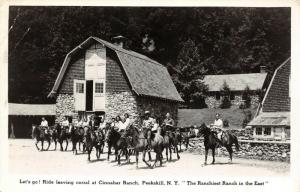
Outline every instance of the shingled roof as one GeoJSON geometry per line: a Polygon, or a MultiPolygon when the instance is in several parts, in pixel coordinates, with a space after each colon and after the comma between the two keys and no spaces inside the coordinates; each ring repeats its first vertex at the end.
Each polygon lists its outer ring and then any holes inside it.
{"type": "Polygon", "coordinates": [[[168,72],[166,67],[159,63],[143,55],[133,51],[124,49],[120,47],[99,38],[95,37],[90,37],[67,54],[62,67],[52,89],[48,96],[50,96],[56,93],[60,85],[70,60],[71,56],[80,50],[87,47],[91,44],[96,42],[100,43],[114,51],[115,51],[125,72],[133,91],[138,95],[145,96],[149,96],[169,100],[179,102],[184,102],[180,96],[168,72]]]}
{"type": "Polygon", "coordinates": [[[203,78],[204,83],[208,85],[209,91],[214,91],[216,92],[221,90],[219,89],[222,89],[224,82],[226,82],[231,90],[232,91],[243,91],[246,87],[248,85],[251,91],[252,90],[262,89],[263,86],[267,76],[267,73],[250,73],[248,74],[236,74],[216,75],[207,75],[203,78]]]}

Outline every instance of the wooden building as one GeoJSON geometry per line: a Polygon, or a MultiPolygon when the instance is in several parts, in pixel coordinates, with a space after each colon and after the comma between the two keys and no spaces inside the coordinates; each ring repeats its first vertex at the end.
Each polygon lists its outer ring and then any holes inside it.
{"type": "Polygon", "coordinates": [[[261,104],[258,109],[256,116],[248,125],[253,128],[253,135],[255,139],[268,140],[286,140],[290,139],[290,82],[291,66],[291,62],[290,57],[282,64],[277,68],[273,76],[263,100],[261,104]]]}
{"type": "Polygon", "coordinates": [[[246,87],[248,86],[250,90],[251,104],[253,107],[257,107],[259,103],[259,91],[266,89],[267,83],[267,74],[262,65],[260,73],[236,74],[214,75],[206,75],[202,81],[208,86],[208,95],[205,101],[209,109],[210,108],[219,108],[222,98],[221,89],[223,88],[224,82],[228,85],[231,91],[230,98],[232,105],[239,106],[244,100],[242,94],[246,87]]]}
{"type": "Polygon", "coordinates": [[[25,104],[9,103],[8,106],[9,111],[8,114],[8,136],[11,138],[31,138],[32,130],[32,125],[40,125],[42,116],[43,117],[45,117],[48,122],[49,125],[53,125],[55,120],[55,105],[51,104],[25,104]]]}
{"type": "Polygon", "coordinates": [[[123,42],[118,41],[117,44],[113,44],[96,37],[90,37],[83,42],[66,55],[65,59],[54,85],[48,96],[56,96],[56,120],[60,121],[63,116],[68,116],[74,114],[81,116],[88,116],[92,114],[105,114],[107,119],[126,113],[130,114],[133,118],[138,119],[147,110],[159,116],[164,116],[168,111],[176,120],[177,114],[178,103],[183,102],[165,66],[139,53],[123,48],[123,42]]]}

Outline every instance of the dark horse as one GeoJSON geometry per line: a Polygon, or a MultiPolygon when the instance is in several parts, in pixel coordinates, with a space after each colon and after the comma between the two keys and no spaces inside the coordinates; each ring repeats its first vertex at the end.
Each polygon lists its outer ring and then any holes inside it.
{"type": "Polygon", "coordinates": [[[109,160],[111,152],[111,150],[112,146],[115,150],[115,160],[118,161],[118,165],[120,165],[120,159],[122,154],[124,154],[126,157],[127,162],[129,162],[129,158],[128,147],[128,142],[125,136],[125,133],[122,135],[118,132],[112,127],[108,127],[107,126],[105,139],[108,145],[108,154],[107,159],[109,160]]]}
{"type": "Polygon", "coordinates": [[[79,127],[77,127],[73,126],[71,129],[70,137],[72,144],[72,148],[73,154],[77,155],[77,142],[79,145],[79,150],[81,150],[81,143],[83,142],[83,138],[84,132],[83,128],[79,127]]]}
{"type": "MultiPolygon", "coordinates": [[[[207,163],[207,159],[208,151],[210,148],[212,151],[212,155],[213,159],[212,164],[216,163],[215,162],[215,149],[217,146],[219,142],[217,137],[216,132],[213,131],[203,123],[200,127],[199,131],[199,135],[200,134],[204,136],[205,156],[205,160],[204,165],[208,164],[207,163]]],[[[227,132],[223,132],[222,134],[221,145],[225,147],[229,153],[230,159],[230,164],[232,161],[232,154],[233,152],[232,147],[232,146],[234,143],[237,151],[239,150],[239,146],[237,137],[227,132]]]]}
{"type": "Polygon", "coordinates": [[[95,147],[96,151],[96,155],[97,159],[100,159],[101,152],[103,147],[104,147],[104,142],[105,136],[103,132],[101,130],[93,131],[91,128],[85,127],[84,132],[83,140],[86,151],[87,149],[88,155],[88,161],[90,161],[90,155],[93,148],[95,147]]]}
{"type": "Polygon", "coordinates": [[[164,141],[163,144],[164,148],[166,151],[166,155],[167,161],[172,160],[172,146],[174,149],[174,154],[176,151],[177,155],[177,159],[180,159],[180,157],[178,153],[178,145],[180,142],[181,137],[180,133],[176,132],[173,132],[165,126],[163,126],[162,129],[158,129],[158,134],[159,134],[163,137],[164,141]],[[169,156],[170,154],[170,158],[169,156]]]}
{"type": "Polygon", "coordinates": [[[48,146],[46,150],[48,150],[50,146],[51,142],[50,144],[50,137],[48,133],[46,133],[46,129],[43,127],[38,126],[34,128],[33,132],[33,136],[35,139],[35,145],[38,151],[39,150],[40,150],[39,146],[38,148],[38,144],[41,140],[41,151],[44,151],[44,141],[47,141],[48,142],[48,146]]]}
{"type": "Polygon", "coordinates": [[[66,141],[65,151],[67,150],[68,144],[68,137],[69,139],[68,129],[67,131],[68,127],[65,127],[57,126],[58,140],[58,141],[60,144],[60,149],[61,151],[65,150],[63,148],[63,141],[66,141]]]}
{"type": "Polygon", "coordinates": [[[153,168],[156,166],[157,161],[160,161],[160,166],[162,166],[162,152],[164,148],[164,138],[158,133],[152,138],[151,139],[151,147],[154,151],[156,153],[156,157],[155,161],[152,166],[145,160],[145,157],[148,146],[147,134],[147,130],[141,131],[140,131],[136,128],[133,126],[131,126],[127,131],[126,135],[128,135],[132,138],[131,141],[131,146],[134,148],[136,156],[136,168],[138,168],[139,152],[142,152],[143,154],[143,161],[148,167],[153,168]]]}

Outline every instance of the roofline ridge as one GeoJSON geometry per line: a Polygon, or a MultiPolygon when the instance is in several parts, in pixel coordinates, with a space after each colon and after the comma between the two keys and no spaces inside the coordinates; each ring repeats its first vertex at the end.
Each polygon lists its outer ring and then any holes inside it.
{"type": "MultiPolygon", "coordinates": [[[[140,57],[136,55],[134,55],[130,53],[129,52],[128,54],[129,50],[127,50],[123,49],[125,48],[117,49],[109,45],[105,45],[107,46],[115,51],[121,52],[125,54],[127,54],[140,59],[150,62],[154,64],[160,65],[165,67],[164,65],[156,61],[151,58],[150,59],[149,57],[144,55],[142,56],[145,56],[147,59],[140,57]]],[[[92,36],[91,37],[97,41],[98,41],[98,39],[102,41],[106,41],[102,39],[98,37],[92,36]]],[[[130,50],[131,51],[141,55],[143,55],[140,53],[132,50],[130,50]]],[[[110,42],[107,41],[109,44],[110,42]]]]}

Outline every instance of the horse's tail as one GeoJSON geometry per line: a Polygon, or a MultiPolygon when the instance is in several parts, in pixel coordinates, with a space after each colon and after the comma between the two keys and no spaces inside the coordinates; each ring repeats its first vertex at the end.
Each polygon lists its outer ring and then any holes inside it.
{"type": "Polygon", "coordinates": [[[235,135],[234,140],[236,151],[239,151],[239,146],[237,137],[235,135]]]}

